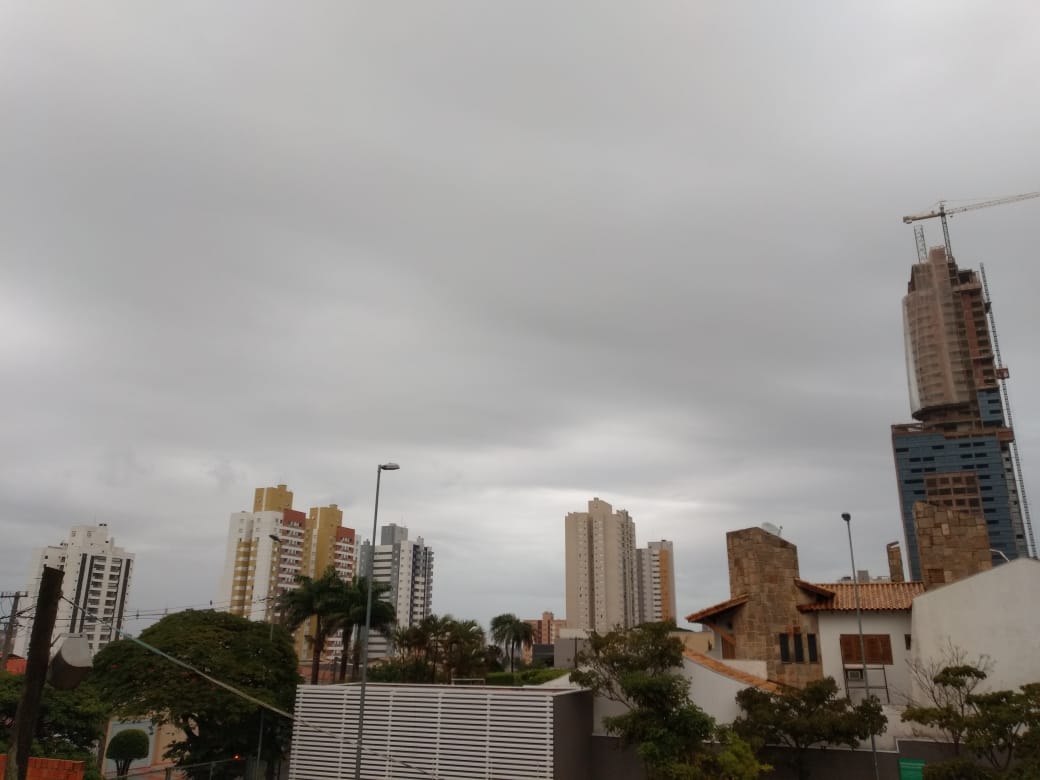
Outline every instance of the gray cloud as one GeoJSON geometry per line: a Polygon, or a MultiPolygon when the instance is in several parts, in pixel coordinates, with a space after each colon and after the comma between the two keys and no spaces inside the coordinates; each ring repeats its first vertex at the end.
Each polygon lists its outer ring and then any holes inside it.
{"type": "MultiPolygon", "coordinates": [[[[1030,152],[1040,126],[1032,96],[1040,11],[1027,1],[983,8],[974,3],[704,7],[682,3],[575,5],[451,3],[425,8],[193,4],[8,10],[0,32],[0,390],[7,410],[0,484],[7,542],[0,553],[7,588],[22,584],[31,548],[57,542],[70,524],[105,520],[139,559],[132,600],[143,609],[208,602],[216,594],[228,513],[249,506],[253,486],[289,482],[302,506],[339,502],[351,525],[368,535],[375,463],[393,458],[404,467],[386,481],[380,517],[421,533],[437,550],[436,610],[485,619],[498,612],[563,612],[562,517],[596,495],[633,512],[640,540],[675,540],[682,612],[725,597],[724,531],[770,520],[800,546],[805,576],[827,580],[847,570],[840,511],[854,512],[860,565],[883,568],[883,543],[901,537],[887,426],[908,419],[899,303],[915,253],[911,232],[897,218],[944,197],[998,196],[1037,188],[1030,152]]],[[[961,216],[951,223],[959,261],[989,270],[1028,481],[1040,462],[1040,430],[1028,388],[1040,379],[1032,292],[1040,282],[1029,231],[1035,202],[961,216]]]]}

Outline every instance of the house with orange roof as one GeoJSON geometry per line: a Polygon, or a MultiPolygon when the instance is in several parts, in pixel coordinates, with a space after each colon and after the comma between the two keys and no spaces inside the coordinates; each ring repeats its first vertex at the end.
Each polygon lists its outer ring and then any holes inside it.
{"type": "Polygon", "coordinates": [[[883,704],[904,704],[909,694],[910,683],[908,667],[912,644],[911,637],[912,608],[915,597],[925,592],[925,585],[921,582],[872,581],[855,583],[849,580],[836,583],[816,584],[816,601],[798,606],[800,613],[816,615],[819,634],[819,646],[823,675],[833,677],[853,701],[857,702],[867,695],[876,695],[883,704]],[[856,607],[857,589],[863,629],[863,640],[861,644],[856,607]]]}
{"type": "Polygon", "coordinates": [[[731,668],[774,683],[800,687],[813,680],[831,675],[854,700],[867,693],[877,695],[884,703],[896,703],[907,688],[906,660],[909,644],[912,598],[925,591],[922,583],[888,582],[861,583],[860,591],[866,659],[861,656],[852,582],[822,584],[801,579],[796,546],[770,530],[754,527],[726,534],[731,598],[687,615],[686,620],[708,626],[716,636],[709,657],[731,668]]]}

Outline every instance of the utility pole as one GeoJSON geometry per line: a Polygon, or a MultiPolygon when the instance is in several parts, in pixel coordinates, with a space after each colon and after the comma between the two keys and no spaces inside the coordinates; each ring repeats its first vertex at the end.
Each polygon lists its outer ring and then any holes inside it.
{"type": "Polygon", "coordinates": [[[44,566],[42,573],[32,630],[28,649],[23,691],[16,712],[10,734],[10,746],[8,754],[4,780],[27,780],[28,763],[32,740],[38,717],[49,660],[51,637],[56,620],[58,607],[61,596],[64,571],[44,566]]]}
{"type": "Polygon", "coordinates": [[[13,599],[11,610],[7,625],[2,651],[0,651],[0,672],[6,671],[7,660],[12,652],[18,626],[17,621],[20,598],[28,595],[26,592],[17,591],[0,593],[0,598],[7,598],[9,597],[13,599]]]}

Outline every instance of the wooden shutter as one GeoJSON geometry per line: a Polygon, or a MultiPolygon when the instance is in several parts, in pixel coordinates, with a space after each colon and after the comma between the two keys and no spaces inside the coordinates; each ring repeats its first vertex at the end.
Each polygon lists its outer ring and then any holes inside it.
{"type": "MultiPolygon", "coordinates": [[[[890,665],[894,664],[890,635],[881,635],[867,634],[862,638],[866,654],[866,663],[876,665],[890,665]]],[[[840,638],[840,644],[843,664],[862,664],[860,652],[860,637],[856,634],[842,634],[840,638]]]]}

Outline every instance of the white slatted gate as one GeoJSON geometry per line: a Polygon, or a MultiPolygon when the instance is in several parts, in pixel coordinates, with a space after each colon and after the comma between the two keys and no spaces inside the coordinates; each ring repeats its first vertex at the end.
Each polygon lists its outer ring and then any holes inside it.
{"type": "MultiPolygon", "coordinates": [[[[366,695],[362,767],[362,778],[373,780],[553,780],[554,697],[575,694],[574,690],[453,686],[369,684],[366,695]]],[[[359,689],[357,685],[298,686],[289,780],[329,780],[354,778],[359,689]]]]}

